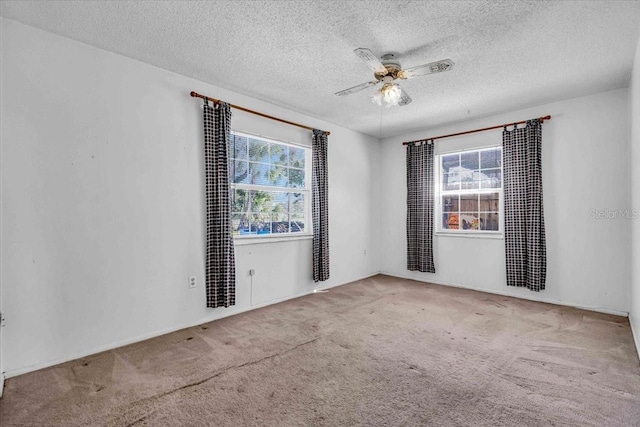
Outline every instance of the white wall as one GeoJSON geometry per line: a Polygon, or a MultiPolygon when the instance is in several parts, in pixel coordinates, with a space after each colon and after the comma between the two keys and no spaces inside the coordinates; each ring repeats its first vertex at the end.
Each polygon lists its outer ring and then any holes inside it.
{"type": "MultiPolygon", "coordinates": [[[[640,39],[635,54],[631,82],[629,91],[630,95],[631,139],[631,151],[632,175],[631,184],[632,206],[635,213],[640,214],[640,39]]],[[[629,316],[635,340],[637,350],[640,357],[640,217],[632,222],[632,284],[631,307],[629,316]]]]}
{"type": "MultiPolygon", "coordinates": [[[[1,305],[7,321],[2,336],[2,370],[10,376],[191,325],[243,311],[261,303],[311,292],[315,286],[330,287],[378,272],[377,240],[379,140],[173,73],[10,21],[2,18],[1,112],[2,178],[1,305]],[[311,240],[237,246],[237,305],[233,308],[206,309],[204,294],[204,217],[202,101],[188,96],[191,90],[276,116],[329,130],[329,181],[331,280],[315,285],[311,279],[311,240]],[[188,289],[187,276],[197,275],[198,288],[188,289]],[[252,297],[248,269],[256,269],[252,297]]],[[[235,111],[232,128],[309,144],[311,133],[235,111]]]]}
{"type": "MultiPolygon", "coordinates": [[[[590,214],[590,209],[630,209],[628,114],[627,89],[613,91],[484,118],[426,130],[383,140],[381,150],[383,162],[382,191],[388,199],[381,209],[382,241],[381,271],[389,274],[437,283],[450,284],[479,290],[584,307],[607,312],[626,314],[630,308],[630,222],[626,219],[594,219],[590,214]],[[543,116],[549,114],[553,118],[543,124],[543,177],[548,266],[546,289],[540,293],[506,286],[504,240],[498,239],[434,236],[435,274],[409,272],[406,268],[406,249],[405,226],[406,204],[405,148],[402,142],[543,116]]],[[[436,151],[448,151],[457,148],[501,144],[501,129],[436,141],[436,151]]]]}

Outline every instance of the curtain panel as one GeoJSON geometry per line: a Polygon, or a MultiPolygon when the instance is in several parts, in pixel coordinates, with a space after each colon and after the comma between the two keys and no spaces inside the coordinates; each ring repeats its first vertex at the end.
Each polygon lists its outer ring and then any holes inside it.
{"type": "Polygon", "coordinates": [[[505,228],[506,266],[507,285],[527,288],[533,291],[545,290],[546,270],[546,248],[543,206],[542,169],[541,161],[542,141],[542,122],[538,119],[527,121],[526,126],[520,129],[516,126],[510,131],[505,127],[503,131],[503,176],[505,210],[504,214],[505,228]]]}
{"type": "Polygon", "coordinates": [[[327,152],[328,138],[326,132],[314,128],[312,138],[312,212],[313,234],[313,282],[324,281],[329,278],[329,268],[330,264],[329,253],[328,218],[328,197],[327,152]]]}
{"type": "Polygon", "coordinates": [[[434,263],[433,250],[434,168],[434,147],[433,140],[407,143],[406,156],[407,178],[407,214],[406,223],[407,245],[407,270],[416,271],[432,273],[436,272],[434,263]]]}
{"type": "Polygon", "coordinates": [[[229,142],[231,111],[230,105],[226,103],[215,103],[213,108],[206,99],[204,109],[205,185],[206,223],[206,253],[205,264],[206,286],[206,305],[211,308],[220,307],[227,307],[235,305],[235,263],[231,216],[231,209],[229,185],[229,142]]]}

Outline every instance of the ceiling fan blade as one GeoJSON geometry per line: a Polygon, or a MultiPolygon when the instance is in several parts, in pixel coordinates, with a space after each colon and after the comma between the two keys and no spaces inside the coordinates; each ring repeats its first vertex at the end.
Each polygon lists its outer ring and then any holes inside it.
{"type": "Polygon", "coordinates": [[[380,61],[369,49],[365,48],[358,48],[353,51],[372,71],[381,75],[386,75],[388,72],[386,68],[380,61]]]}
{"type": "Polygon", "coordinates": [[[371,86],[377,85],[378,81],[371,81],[340,91],[335,93],[335,95],[340,96],[342,96],[361,91],[371,86]]]}
{"type": "Polygon", "coordinates": [[[407,79],[451,70],[454,64],[450,59],[446,59],[418,66],[405,69],[399,72],[398,77],[402,79],[407,79]]]}
{"type": "Polygon", "coordinates": [[[412,102],[412,98],[408,95],[404,89],[401,89],[401,97],[398,103],[399,106],[403,106],[407,105],[412,102]]]}

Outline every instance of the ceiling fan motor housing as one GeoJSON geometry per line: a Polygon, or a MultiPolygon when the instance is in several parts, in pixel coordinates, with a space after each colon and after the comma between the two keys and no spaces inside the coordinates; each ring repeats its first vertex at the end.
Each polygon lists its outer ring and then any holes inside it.
{"type": "Polygon", "coordinates": [[[391,76],[394,80],[400,78],[404,78],[402,75],[402,69],[399,61],[397,60],[395,54],[390,53],[383,55],[380,59],[380,61],[387,71],[386,73],[374,73],[375,78],[380,82],[385,77],[391,76]]]}

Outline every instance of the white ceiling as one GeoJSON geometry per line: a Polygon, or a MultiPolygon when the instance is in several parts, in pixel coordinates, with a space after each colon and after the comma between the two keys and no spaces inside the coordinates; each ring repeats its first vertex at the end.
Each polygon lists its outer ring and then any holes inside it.
{"type": "Polygon", "coordinates": [[[443,124],[628,86],[633,59],[640,32],[640,1],[239,1],[1,1],[2,16],[132,58],[377,137],[384,137],[443,124]],[[414,100],[408,106],[385,109],[371,103],[368,91],[337,98],[333,93],[373,79],[372,73],[352,52],[357,47],[368,47],[377,55],[395,51],[406,68],[450,57],[456,64],[449,72],[407,80],[402,86],[414,100]]]}

